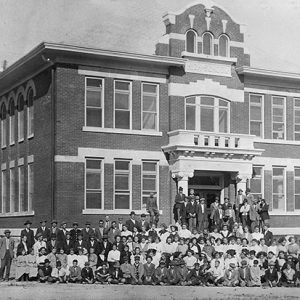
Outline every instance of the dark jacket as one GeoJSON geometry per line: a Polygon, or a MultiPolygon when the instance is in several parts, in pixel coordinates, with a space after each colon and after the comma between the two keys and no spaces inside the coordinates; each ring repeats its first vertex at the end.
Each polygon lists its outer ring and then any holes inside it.
{"type": "Polygon", "coordinates": [[[40,234],[38,233],[42,234],[43,239],[45,239],[46,237],[47,241],[50,241],[51,237],[51,233],[49,228],[45,227],[44,231],[42,228],[42,227],[38,227],[36,233],[35,237],[38,235],[36,234],[40,234]]]}
{"type": "Polygon", "coordinates": [[[91,267],[84,267],[83,269],[82,267],[81,274],[83,280],[86,279],[90,279],[88,280],[94,279],[94,276],[93,271],[91,267]]]}
{"type": "Polygon", "coordinates": [[[194,201],[193,205],[190,201],[187,205],[186,210],[187,214],[187,218],[188,218],[192,217],[188,214],[196,214],[197,212],[197,205],[195,201],[194,201]]]}
{"type": "Polygon", "coordinates": [[[30,248],[32,248],[35,242],[34,235],[34,233],[32,229],[29,229],[28,231],[25,229],[24,228],[21,232],[21,235],[20,235],[22,239],[22,236],[27,236],[27,243],[30,248]]]}

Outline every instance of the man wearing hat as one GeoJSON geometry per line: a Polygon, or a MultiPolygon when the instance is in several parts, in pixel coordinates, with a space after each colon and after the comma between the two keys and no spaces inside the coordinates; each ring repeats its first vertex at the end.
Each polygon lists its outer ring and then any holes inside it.
{"type": "Polygon", "coordinates": [[[25,225],[25,229],[22,230],[20,236],[22,239],[22,236],[27,236],[27,243],[29,248],[32,248],[35,242],[34,235],[34,233],[32,229],[30,228],[32,223],[32,222],[28,220],[23,224],[25,225]]]}
{"type": "Polygon", "coordinates": [[[11,231],[7,228],[4,232],[4,237],[0,239],[0,257],[1,261],[0,276],[0,281],[4,280],[3,279],[5,268],[6,270],[6,274],[5,278],[7,282],[9,279],[11,263],[13,258],[14,242],[14,241],[10,236],[11,231]]]}
{"type": "Polygon", "coordinates": [[[168,282],[168,269],[167,269],[165,261],[161,261],[160,260],[159,265],[155,270],[153,278],[154,278],[154,282],[157,286],[159,284],[162,285],[166,285],[168,282]]]}
{"type": "Polygon", "coordinates": [[[139,223],[140,227],[139,229],[141,232],[141,229],[144,225],[144,227],[147,232],[150,228],[150,225],[148,221],[146,221],[146,214],[142,213],[144,214],[141,214],[141,219],[139,223]]]}
{"type": "Polygon", "coordinates": [[[197,261],[194,265],[194,269],[193,269],[188,273],[187,280],[187,284],[189,285],[196,286],[203,285],[202,280],[202,275],[200,269],[200,265],[197,261]]]}
{"type": "Polygon", "coordinates": [[[143,283],[142,279],[144,275],[144,267],[142,263],[140,262],[140,258],[139,256],[135,256],[134,259],[133,269],[134,275],[133,280],[133,284],[139,284],[139,285],[143,283]]]}
{"type": "Polygon", "coordinates": [[[127,223],[125,223],[127,227],[127,229],[131,232],[133,232],[133,228],[136,227],[136,228],[140,228],[140,223],[135,219],[136,215],[134,211],[131,211],[130,215],[130,219],[125,222],[127,223]]]}
{"type": "Polygon", "coordinates": [[[170,268],[168,270],[168,284],[171,285],[177,285],[179,281],[179,277],[177,272],[176,263],[173,259],[170,264],[170,268]]]}
{"type": "Polygon", "coordinates": [[[182,207],[186,197],[184,193],[183,192],[183,188],[179,186],[178,193],[175,197],[175,202],[173,211],[174,213],[174,218],[175,222],[179,222],[181,221],[181,217],[182,207]]]}
{"type": "Polygon", "coordinates": [[[178,278],[179,280],[178,284],[182,286],[185,286],[187,284],[187,280],[188,270],[185,263],[183,259],[181,259],[177,267],[178,278]]]}
{"type": "Polygon", "coordinates": [[[90,264],[87,260],[87,262],[85,262],[84,266],[81,271],[82,283],[87,284],[93,284],[95,282],[94,275],[92,268],[91,269],[90,264]]]}
{"type": "Polygon", "coordinates": [[[249,287],[252,286],[251,282],[251,278],[250,269],[246,260],[242,260],[241,262],[241,266],[238,271],[239,273],[239,283],[241,287],[245,287],[245,286],[249,287]]]}
{"type": "Polygon", "coordinates": [[[226,270],[224,276],[224,286],[226,286],[233,287],[238,286],[239,282],[239,273],[236,267],[235,263],[230,263],[229,265],[229,269],[226,270]]]}
{"type": "Polygon", "coordinates": [[[115,241],[115,237],[117,236],[120,236],[121,235],[121,231],[118,229],[116,221],[113,221],[110,229],[108,233],[107,232],[109,242],[112,243],[116,242],[115,241]]]}
{"type": "Polygon", "coordinates": [[[50,282],[53,280],[51,275],[52,273],[52,267],[50,265],[50,261],[47,259],[45,259],[43,266],[40,267],[38,272],[39,276],[39,279],[41,283],[50,282]]]}
{"type": "Polygon", "coordinates": [[[67,228],[67,222],[63,221],[62,223],[61,221],[61,228],[58,230],[57,235],[58,248],[63,248],[66,238],[67,228]]]}
{"type": "Polygon", "coordinates": [[[246,199],[246,197],[243,193],[243,190],[240,188],[238,191],[238,192],[235,199],[234,205],[234,209],[236,213],[237,222],[240,223],[241,221],[241,216],[240,209],[243,204],[245,199],[246,199]]]}
{"type": "Polygon", "coordinates": [[[59,245],[58,246],[57,236],[55,234],[51,234],[51,237],[49,242],[47,242],[46,247],[48,253],[52,252],[53,247],[54,248],[58,249],[59,245]]]}
{"type": "Polygon", "coordinates": [[[73,222],[73,227],[70,231],[70,235],[71,239],[74,244],[78,241],[78,235],[81,234],[81,230],[78,227],[79,223],[78,225],[78,222],[73,222]]]}
{"type": "Polygon", "coordinates": [[[37,229],[35,237],[37,240],[37,234],[41,233],[43,237],[43,239],[47,241],[48,242],[50,241],[51,237],[51,233],[49,228],[47,227],[46,226],[47,220],[43,219],[40,222],[41,225],[37,229]]]}
{"type": "Polygon", "coordinates": [[[99,226],[95,228],[95,236],[98,242],[99,240],[99,242],[102,241],[103,235],[106,234],[106,231],[104,227],[104,222],[103,220],[99,220],[99,226]]]}
{"type": "Polygon", "coordinates": [[[200,202],[197,206],[196,210],[198,229],[198,231],[203,232],[204,229],[207,229],[208,225],[208,214],[207,207],[205,203],[205,198],[201,198],[200,201],[200,202]]]}
{"type": "Polygon", "coordinates": [[[91,235],[95,235],[95,233],[93,229],[92,229],[90,225],[92,224],[88,221],[87,221],[85,225],[87,226],[82,230],[81,234],[82,232],[83,242],[84,240],[87,244],[89,242],[90,238],[91,235]]]}
{"type": "Polygon", "coordinates": [[[150,217],[150,223],[151,225],[154,224],[157,226],[157,225],[159,221],[159,212],[158,208],[157,201],[156,197],[154,197],[154,194],[155,193],[151,192],[147,201],[146,206],[146,211],[149,213],[150,217]]]}
{"type": "Polygon", "coordinates": [[[67,231],[66,234],[66,240],[65,240],[62,248],[63,248],[65,253],[68,254],[70,254],[70,249],[74,249],[74,245],[75,245],[71,239],[71,236],[69,231],[67,231]]]}
{"type": "Polygon", "coordinates": [[[115,268],[111,271],[111,277],[107,280],[111,283],[114,284],[118,284],[120,283],[123,276],[122,271],[120,269],[120,264],[119,262],[115,262],[113,267],[115,268]]]}
{"type": "Polygon", "coordinates": [[[51,225],[50,231],[51,235],[53,235],[57,236],[59,230],[57,226],[57,222],[58,223],[56,220],[52,220],[51,225]]]}
{"type": "Polygon", "coordinates": [[[81,232],[78,236],[78,241],[74,243],[74,250],[77,255],[79,249],[82,248],[80,249],[84,248],[87,249],[88,245],[88,242],[86,242],[83,240],[83,236],[81,232]]]}
{"type": "Polygon", "coordinates": [[[263,285],[264,287],[268,286],[272,287],[276,287],[278,282],[278,273],[276,268],[275,267],[275,262],[271,261],[270,261],[268,265],[268,269],[265,272],[265,274],[263,278],[263,285]]]}

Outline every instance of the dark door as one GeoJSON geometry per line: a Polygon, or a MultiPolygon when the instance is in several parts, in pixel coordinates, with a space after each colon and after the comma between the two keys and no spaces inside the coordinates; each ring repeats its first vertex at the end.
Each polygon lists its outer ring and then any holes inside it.
{"type": "Polygon", "coordinates": [[[214,202],[216,196],[218,196],[220,199],[220,190],[208,190],[198,189],[194,189],[195,195],[197,195],[201,198],[205,198],[206,200],[207,208],[210,209],[210,205],[214,202]]]}

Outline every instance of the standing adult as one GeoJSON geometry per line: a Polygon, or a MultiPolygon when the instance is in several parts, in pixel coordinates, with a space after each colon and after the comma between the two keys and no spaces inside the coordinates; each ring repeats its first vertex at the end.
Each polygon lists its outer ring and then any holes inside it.
{"type": "Polygon", "coordinates": [[[252,204],[250,203],[249,217],[251,224],[251,231],[254,232],[254,228],[257,226],[259,226],[259,222],[260,218],[258,211],[258,207],[256,203],[255,198],[252,203],[252,204]]]}
{"type": "Polygon", "coordinates": [[[148,221],[146,219],[146,214],[142,213],[144,214],[141,214],[140,226],[140,230],[141,232],[141,228],[144,227],[147,232],[150,228],[150,225],[148,221]]]}
{"type": "Polygon", "coordinates": [[[252,193],[251,192],[250,188],[246,188],[246,198],[248,201],[249,205],[253,204],[254,203],[255,199],[252,193]]]}
{"type": "Polygon", "coordinates": [[[103,220],[99,220],[99,225],[96,229],[95,227],[95,236],[97,241],[100,242],[102,239],[104,234],[106,234],[105,231],[104,225],[104,221],[103,220]]]}
{"type": "Polygon", "coordinates": [[[127,223],[125,223],[129,231],[133,232],[133,228],[135,227],[139,228],[139,223],[136,219],[136,217],[135,219],[136,215],[134,211],[131,211],[130,215],[130,219],[125,222],[127,223]]]}
{"type": "Polygon", "coordinates": [[[269,229],[269,224],[265,224],[263,227],[263,230],[265,242],[266,246],[270,247],[272,245],[273,241],[273,234],[269,229]]]}
{"type": "MultiPolygon", "coordinates": [[[[186,197],[184,193],[183,192],[183,188],[181,187],[179,187],[178,193],[175,197],[174,212],[174,218],[175,222],[179,222],[182,220],[180,219],[181,215],[182,207],[186,197]]],[[[181,223],[182,225],[182,222],[181,223]]]]}
{"type": "Polygon", "coordinates": [[[34,233],[32,229],[30,228],[32,223],[32,222],[28,220],[23,224],[27,227],[21,231],[21,235],[20,235],[22,239],[22,236],[26,235],[27,237],[27,243],[30,249],[31,248],[32,248],[35,242],[34,235],[34,233]]]}
{"type": "Polygon", "coordinates": [[[114,243],[115,242],[115,238],[116,236],[120,236],[121,235],[121,231],[118,229],[117,224],[114,220],[112,223],[112,225],[107,235],[108,235],[108,240],[110,243],[114,243]]]}
{"type": "Polygon", "coordinates": [[[107,234],[111,227],[111,224],[110,217],[111,216],[107,215],[105,217],[104,223],[105,233],[107,234]]]}
{"type": "Polygon", "coordinates": [[[243,205],[244,201],[246,198],[247,197],[243,194],[243,190],[241,189],[239,189],[235,199],[234,205],[234,209],[236,213],[237,222],[239,223],[242,222],[242,218],[240,210],[242,205],[243,205]]]}
{"type": "Polygon", "coordinates": [[[57,222],[58,223],[56,220],[52,220],[51,225],[50,232],[52,237],[53,234],[54,236],[55,234],[56,238],[59,230],[57,226],[57,222]]]}
{"type": "Polygon", "coordinates": [[[0,240],[0,257],[1,261],[0,276],[0,281],[3,281],[4,272],[6,268],[6,271],[5,280],[8,281],[9,279],[11,263],[13,258],[14,242],[14,240],[10,237],[11,231],[7,229],[3,232],[5,236],[0,240]]]}
{"type": "Polygon", "coordinates": [[[78,227],[79,223],[78,225],[78,222],[73,222],[73,227],[70,231],[70,237],[73,243],[75,244],[78,240],[78,237],[80,233],[81,235],[81,231],[78,227]]]}
{"type": "Polygon", "coordinates": [[[216,213],[218,212],[219,206],[219,198],[217,197],[215,197],[215,201],[211,204],[210,209],[210,218],[212,227],[215,226],[216,226],[217,222],[217,217],[216,213]]]}
{"type": "Polygon", "coordinates": [[[58,230],[57,234],[57,238],[58,246],[59,248],[63,248],[64,244],[66,240],[67,228],[67,224],[64,220],[61,224],[61,228],[58,230]]]}
{"type": "Polygon", "coordinates": [[[40,227],[38,227],[36,233],[35,237],[37,240],[37,236],[40,232],[42,235],[44,240],[48,241],[46,242],[50,241],[51,237],[51,233],[49,228],[46,226],[47,220],[44,219],[40,221],[40,227]]]}
{"type": "Polygon", "coordinates": [[[259,207],[259,212],[262,224],[261,224],[262,226],[268,224],[270,218],[269,213],[269,206],[266,202],[265,199],[261,199],[261,201],[259,207]]]}
{"type": "Polygon", "coordinates": [[[82,234],[83,240],[86,244],[90,241],[90,237],[95,234],[94,230],[91,228],[91,224],[88,220],[86,223],[86,228],[82,229],[82,234]]]}
{"type": "Polygon", "coordinates": [[[151,192],[148,199],[146,206],[146,209],[150,216],[150,223],[151,225],[154,224],[157,226],[159,219],[159,212],[158,208],[157,201],[156,197],[154,197],[154,193],[151,192]]]}
{"type": "Polygon", "coordinates": [[[196,217],[197,211],[197,207],[196,203],[195,198],[192,194],[190,197],[190,201],[187,205],[186,209],[188,222],[189,230],[191,231],[195,228],[196,228],[197,219],[196,217]]]}
{"type": "Polygon", "coordinates": [[[203,232],[204,229],[207,229],[208,225],[208,216],[207,207],[205,203],[205,198],[201,198],[200,200],[200,204],[198,205],[197,206],[197,211],[196,211],[198,227],[198,231],[203,232]]]}
{"type": "Polygon", "coordinates": [[[184,203],[182,204],[181,215],[180,215],[182,225],[185,224],[188,225],[187,210],[187,208],[189,201],[188,197],[185,197],[184,203]]]}

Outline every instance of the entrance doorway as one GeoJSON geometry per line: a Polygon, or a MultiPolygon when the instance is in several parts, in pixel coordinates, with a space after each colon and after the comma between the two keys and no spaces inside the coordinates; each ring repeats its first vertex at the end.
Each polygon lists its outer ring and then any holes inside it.
{"type": "Polygon", "coordinates": [[[209,211],[211,205],[215,200],[216,195],[220,200],[221,192],[222,191],[218,190],[202,189],[194,188],[195,195],[197,195],[201,198],[205,198],[206,200],[206,204],[209,211]]]}

